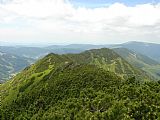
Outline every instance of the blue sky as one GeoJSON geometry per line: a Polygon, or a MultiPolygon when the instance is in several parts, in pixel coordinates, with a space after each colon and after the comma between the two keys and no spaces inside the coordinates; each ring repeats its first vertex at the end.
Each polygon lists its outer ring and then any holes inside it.
{"type": "Polygon", "coordinates": [[[104,6],[115,3],[117,2],[122,3],[129,6],[134,6],[140,4],[153,3],[154,4],[160,2],[160,0],[69,0],[73,3],[74,3],[75,6],[80,6],[91,7],[93,7],[91,8],[104,6]]]}

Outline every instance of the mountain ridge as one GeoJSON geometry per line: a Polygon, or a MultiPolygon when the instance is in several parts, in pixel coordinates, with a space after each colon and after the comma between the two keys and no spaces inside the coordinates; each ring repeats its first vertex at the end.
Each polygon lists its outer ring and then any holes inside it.
{"type": "MultiPolygon", "coordinates": [[[[20,73],[16,75],[13,79],[5,83],[0,85],[0,94],[1,98],[0,115],[4,120],[13,119],[37,119],[41,120],[56,119],[85,119],[83,120],[92,119],[106,119],[110,120],[117,119],[123,120],[124,119],[138,119],[147,118],[157,119],[159,115],[160,106],[158,106],[160,97],[159,92],[159,83],[155,81],[142,81],[137,75],[142,75],[144,79],[144,77],[141,73],[137,72],[133,67],[116,53],[112,50],[105,48],[101,49],[89,50],[79,54],[66,54],[60,55],[53,53],[49,54],[35,63],[26,68],[20,73]],[[115,71],[109,70],[105,68],[112,66],[113,62],[117,62],[121,60],[120,64],[129,66],[126,70],[131,69],[131,72],[135,72],[134,76],[129,76],[126,78],[117,75],[115,71]],[[145,110],[147,109],[148,111],[142,111],[142,107],[145,110]],[[154,115],[149,113],[154,112],[154,115]]],[[[123,70],[118,72],[123,74],[123,70]]],[[[118,67],[115,63],[115,67],[118,68],[118,67]]]]}
{"type": "Polygon", "coordinates": [[[141,69],[145,71],[149,74],[150,74],[156,78],[159,79],[160,75],[159,77],[160,70],[160,66],[159,62],[156,61],[151,59],[151,58],[146,56],[133,51],[129,50],[125,48],[114,48],[113,50],[117,53],[127,61],[133,66],[139,69],[141,69]]]}
{"type": "MultiPolygon", "coordinates": [[[[145,44],[149,45],[151,44],[151,46],[155,44],[151,43],[136,42],[134,41],[128,43],[113,45],[100,45],[84,44],[80,44],[62,45],[57,45],[45,47],[30,47],[14,46],[10,47],[4,46],[0,46],[0,51],[2,51],[10,54],[14,54],[17,56],[24,57],[28,59],[35,59],[37,60],[50,53],[63,54],[65,54],[74,53],[74,54],[83,52],[86,50],[94,49],[107,48],[113,49],[114,48],[126,48],[135,52],[137,53],[135,54],[141,54],[147,56],[142,58],[150,59],[149,58],[154,60],[149,60],[156,63],[156,65],[158,61],[160,63],[159,57],[159,53],[155,52],[155,50],[149,49],[149,52],[143,54],[144,50],[139,50],[139,45],[145,48],[146,49],[148,49],[146,45],[145,44]],[[138,49],[131,49],[130,45],[131,46],[136,46],[134,45],[135,43],[137,47],[138,45],[138,49]],[[153,53],[157,53],[155,55],[151,54],[153,53]]],[[[159,77],[159,70],[158,72],[159,66],[151,66],[146,65],[145,69],[141,69],[143,70],[147,69],[145,70],[149,71],[149,74],[151,74],[155,77],[159,77]]],[[[133,64],[131,65],[135,65],[136,68],[138,64],[140,66],[144,65],[143,59],[143,61],[136,65],[137,64],[133,64]]],[[[160,48],[159,44],[157,44],[156,45],[158,45],[158,47],[156,51],[160,51],[159,48],[160,48]]],[[[126,61],[128,60],[124,58],[126,61]]],[[[129,61],[128,61],[129,63],[131,62],[129,61]]],[[[150,47],[153,48],[155,47],[150,47]]],[[[7,74],[9,73],[4,73],[7,74]]],[[[136,61],[138,61],[137,59],[136,61]]],[[[122,56],[123,58],[123,55],[122,56]]]]}

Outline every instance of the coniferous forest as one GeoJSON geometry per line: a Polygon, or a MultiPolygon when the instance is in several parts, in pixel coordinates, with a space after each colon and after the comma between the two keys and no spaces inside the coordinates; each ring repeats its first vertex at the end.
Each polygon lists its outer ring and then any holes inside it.
{"type": "Polygon", "coordinates": [[[61,55],[55,54],[50,54],[36,62],[36,63],[26,68],[20,73],[11,80],[0,86],[1,96],[0,116],[2,120],[8,120],[12,119],[21,120],[64,120],[112,120],[156,120],[160,119],[160,81],[155,80],[144,72],[132,66],[120,56],[112,50],[108,49],[94,49],[78,54],[65,54],[61,55]]]}

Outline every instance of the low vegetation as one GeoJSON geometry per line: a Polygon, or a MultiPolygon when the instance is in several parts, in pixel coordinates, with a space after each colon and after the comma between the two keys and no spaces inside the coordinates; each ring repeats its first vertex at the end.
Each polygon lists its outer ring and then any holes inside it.
{"type": "Polygon", "coordinates": [[[74,54],[63,55],[49,54],[44,58],[40,60],[35,64],[27,68],[11,80],[4,84],[0,85],[1,97],[0,116],[2,120],[7,120],[12,119],[23,120],[27,119],[32,120],[59,120],[63,119],[70,120],[89,120],[87,119],[96,120],[142,120],[148,119],[146,120],[160,119],[160,81],[152,81],[149,77],[146,81],[147,76],[143,75],[141,77],[137,77],[142,71],[136,69],[129,64],[113,51],[108,49],[101,49],[99,50],[95,50],[87,51],[83,53],[72,55],[74,54]],[[116,69],[107,69],[107,66],[111,66],[114,62],[114,68],[118,68],[120,66],[124,66],[117,69],[121,72],[112,71],[116,69]],[[132,74],[129,73],[124,75],[129,69],[132,74]],[[145,80],[141,79],[144,78],[145,80]]]}

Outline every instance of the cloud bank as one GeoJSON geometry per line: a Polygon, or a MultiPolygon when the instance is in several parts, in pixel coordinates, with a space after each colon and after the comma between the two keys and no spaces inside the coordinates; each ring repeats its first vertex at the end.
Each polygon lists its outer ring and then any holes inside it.
{"type": "Polygon", "coordinates": [[[0,41],[26,42],[32,42],[65,43],[91,43],[98,44],[117,43],[135,40],[139,41],[143,41],[154,42],[160,43],[160,3],[154,4],[154,5],[150,3],[146,4],[142,4],[133,6],[128,6],[122,3],[116,3],[109,5],[106,7],[92,8],[80,7],[76,7],[68,0],[9,0],[0,5],[0,41]]]}

